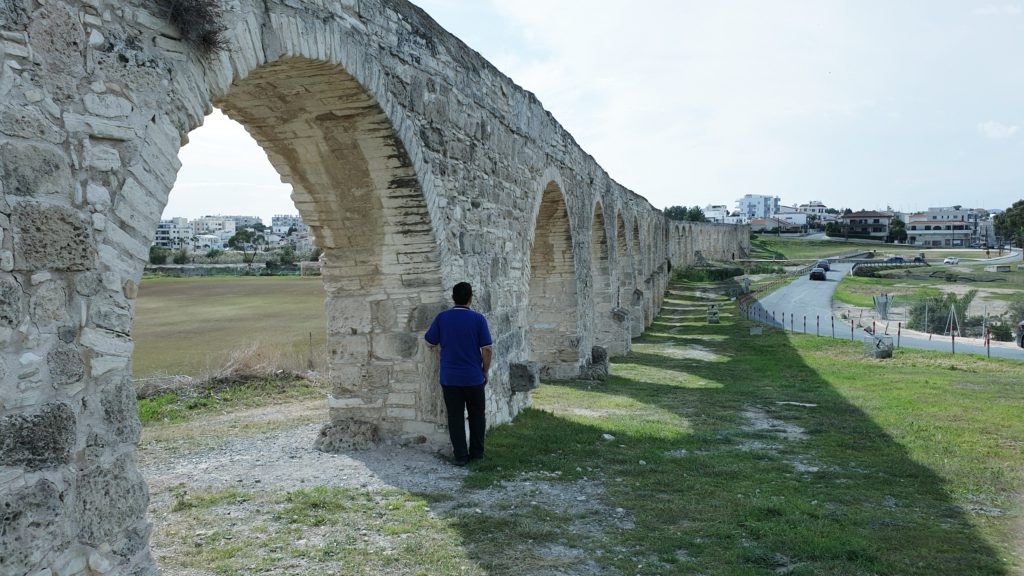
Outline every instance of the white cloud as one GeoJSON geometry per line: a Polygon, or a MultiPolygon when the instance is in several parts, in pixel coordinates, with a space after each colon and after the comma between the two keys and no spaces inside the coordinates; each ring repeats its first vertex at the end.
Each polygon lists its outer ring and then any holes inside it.
{"type": "Polygon", "coordinates": [[[1008,125],[993,121],[987,121],[977,125],[978,132],[987,138],[995,140],[1000,140],[1012,138],[1019,132],[1020,128],[1015,125],[1008,125]]]}

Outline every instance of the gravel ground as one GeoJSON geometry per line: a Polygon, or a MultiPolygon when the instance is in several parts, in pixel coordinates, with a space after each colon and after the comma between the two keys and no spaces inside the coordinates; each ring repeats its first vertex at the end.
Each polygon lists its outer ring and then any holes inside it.
{"type": "Polygon", "coordinates": [[[437,455],[411,448],[383,447],[375,450],[337,454],[322,453],[312,447],[322,424],[314,423],[259,436],[233,438],[212,449],[188,452],[183,454],[153,456],[151,447],[148,457],[143,458],[142,472],[154,494],[171,486],[185,484],[193,488],[219,489],[234,486],[247,489],[285,492],[312,486],[342,486],[372,489],[390,487],[411,491],[451,492],[460,486],[466,470],[449,465],[437,455]]]}

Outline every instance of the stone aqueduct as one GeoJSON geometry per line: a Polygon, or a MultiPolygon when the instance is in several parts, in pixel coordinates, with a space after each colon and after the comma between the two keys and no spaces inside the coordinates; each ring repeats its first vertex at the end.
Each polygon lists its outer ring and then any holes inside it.
{"type": "Polygon", "coordinates": [[[405,0],[228,0],[220,13],[223,49],[207,53],[165,8],[174,1],[0,0],[0,478],[0,574],[154,573],[148,549],[147,488],[135,466],[134,446],[140,434],[130,370],[132,308],[151,241],[178,168],[177,151],[215,105],[243,124],[265,149],[328,257],[324,276],[331,381],[330,418],[322,439],[327,449],[378,437],[383,441],[433,443],[445,437],[436,381],[436,360],[420,341],[433,314],[448,305],[449,286],[465,278],[477,287],[476,307],[488,316],[496,342],[488,409],[491,423],[506,422],[528,403],[531,379],[573,377],[588,370],[595,345],[621,355],[658,310],[671,267],[689,264],[698,252],[715,259],[738,257],[748,249],[746,228],[669,222],[645,200],[614,182],[535,99],[405,0]]]}

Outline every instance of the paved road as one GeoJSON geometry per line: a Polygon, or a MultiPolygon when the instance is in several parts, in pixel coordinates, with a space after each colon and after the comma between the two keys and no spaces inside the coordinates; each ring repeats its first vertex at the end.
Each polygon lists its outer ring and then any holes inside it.
{"type": "MultiPolygon", "coordinates": [[[[832,265],[827,281],[811,281],[806,274],[760,300],[758,312],[768,319],[768,323],[802,332],[805,316],[807,324],[807,333],[816,333],[816,321],[819,316],[821,320],[820,335],[832,336],[832,297],[838,283],[852,268],[852,264],[836,264],[832,265]]],[[[952,352],[951,338],[935,336],[931,338],[902,335],[899,346],[952,352]]],[[[990,355],[1024,361],[1024,349],[992,346],[990,355]]],[[[957,339],[955,353],[967,353],[986,354],[984,346],[957,339]]],[[[851,325],[836,317],[835,322],[837,337],[849,338],[851,325]]],[[[869,335],[860,329],[854,329],[855,338],[861,340],[869,335]]],[[[895,336],[890,328],[890,335],[895,336]]]]}

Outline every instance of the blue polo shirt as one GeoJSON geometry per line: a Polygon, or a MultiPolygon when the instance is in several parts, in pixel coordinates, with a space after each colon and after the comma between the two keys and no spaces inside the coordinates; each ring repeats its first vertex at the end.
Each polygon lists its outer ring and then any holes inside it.
{"type": "Polygon", "coordinates": [[[437,315],[426,332],[424,337],[427,342],[434,345],[440,345],[440,384],[444,386],[475,386],[484,384],[484,377],[480,347],[492,345],[492,339],[486,319],[483,315],[467,307],[456,306],[437,315]]]}

